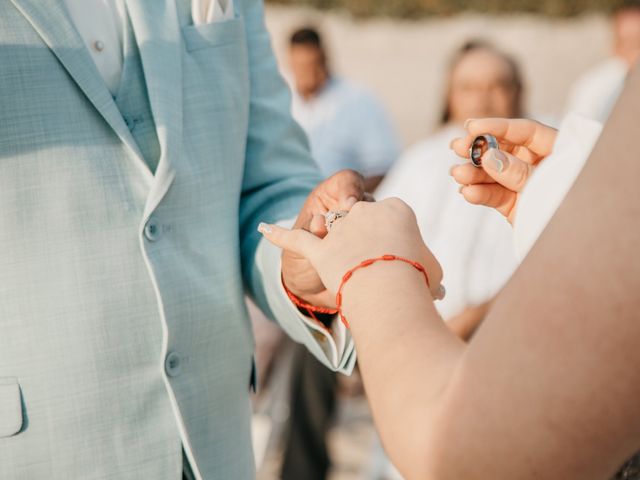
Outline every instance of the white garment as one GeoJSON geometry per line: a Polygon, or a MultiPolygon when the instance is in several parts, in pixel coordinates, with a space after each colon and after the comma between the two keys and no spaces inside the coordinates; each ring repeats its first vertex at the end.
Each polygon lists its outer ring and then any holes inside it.
{"type": "Polygon", "coordinates": [[[400,153],[400,144],[386,112],[378,100],[368,91],[341,78],[333,77],[317,96],[309,100],[302,98],[293,87],[292,114],[305,131],[309,139],[312,156],[325,176],[329,176],[343,169],[353,169],[368,177],[384,175],[400,153]]]}
{"type": "MultiPolygon", "coordinates": [[[[126,20],[125,0],[64,0],[69,14],[86,45],[99,71],[111,93],[115,96],[122,75],[123,59],[123,31],[126,20]]],[[[233,18],[234,14],[233,0],[192,0],[192,16],[194,25],[198,25],[223,21],[233,18]]]]}
{"type": "Polygon", "coordinates": [[[566,112],[574,112],[600,122],[605,122],[622,90],[628,71],[628,65],[620,59],[613,57],[601,63],[581,76],[572,87],[566,112]]]}
{"type": "Polygon", "coordinates": [[[122,75],[123,55],[123,32],[125,21],[125,13],[124,0],[64,0],[70,16],[74,23],[106,84],[112,94],[116,93],[122,75]]]}
{"type": "Polygon", "coordinates": [[[577,114],[568,114],[562,122],[552,153],[537,167],[522,193],[518,203],[518,208],[514,225],[516,248],[519,257],[523,259],[527,254],[549,222],[573,185],[584,166],[602,130],[602,124],[577,114]]]}
{"type": "Polygon", "coordinates": [[[376,193],[376,199],[398,197],[410,205],[416,213],[423,238],[442,266],[447,293],[445,299],[435,303],[438,310],[445,320],[462,312],[465,308],[483,303],[493,298],[509,278],[518,264],[513,244],[513,231],[507,221],[494,210],[469,204],[459,193],[459,187],[449,174],[450,168],[461,161],[448,147],[453,138],[463,136],[465,131],[458,127],[447,127],[409,149],[390,171],[376,193]]]}

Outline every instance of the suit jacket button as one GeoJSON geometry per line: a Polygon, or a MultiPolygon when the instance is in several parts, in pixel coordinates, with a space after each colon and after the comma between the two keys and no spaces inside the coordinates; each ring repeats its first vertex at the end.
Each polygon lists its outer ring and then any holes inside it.
{"type": "Polygon", "coordinates": [[[159,225],[157,221],[151,216],[147,222],[144,228],[144,235],[149,241],[154,242],[158,240],[160,231],[159,225]]]}
{"type": "Polygon", "coordinates": [[[169,377],[174,377],[178,376],[181,372],[181,358],[179,354],[175,352],[171,352],[166,356],[165,363],[165,371],[169,377]]]}

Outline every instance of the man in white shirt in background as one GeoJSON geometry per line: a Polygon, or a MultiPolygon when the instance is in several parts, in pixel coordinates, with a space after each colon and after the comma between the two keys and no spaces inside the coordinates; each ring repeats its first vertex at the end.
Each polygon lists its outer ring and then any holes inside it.
{"type": "Polygon", "coordinates": [[[320,35],[314,28],[302,28],[291,34],[289,49],[289,64],[293,78],[292,114],[305,131],[309,139],[312,155],[325,177],[343,169],[353,169],[365,176],[365,189],[373,191],[400,153],[400,144],[388,115],[379,101],[367,90],[331,73],[327,52],[320,35]]]}
{"type": "MultiPolygon", "coordinates": [[[[302,28],[291,34],[289,48],[289,64],[292,75],[293,91],[292,114],[308,135],[312,155],[324,175],[328,176],[342,169],[356,170],[364,176],[365,191],[371,192],[375,189],[400,153],[400,143],[384,108],[374,96],[363,88],[332,74],[324,44],[319,33],[314,28],[302,28]]],[[[337,377],[303,349],[296,347],[292,372],[291,414],[281,475],[282,480],[321,480],[326,478],[330,463],[325,437],[332,420],[336,404],[337,377]]]]}
{"type": "Polygon", "coordinates": [[[571,90],[567,107],[567,111],[579,114],[602,123],[606,121],[624,85],[627,74],[640,57],[640,0],[625,0],[622,6],[615,10],[612,21],[614,42],[613,49],[613,55],[588,71],[576,81],[571,90]]]}

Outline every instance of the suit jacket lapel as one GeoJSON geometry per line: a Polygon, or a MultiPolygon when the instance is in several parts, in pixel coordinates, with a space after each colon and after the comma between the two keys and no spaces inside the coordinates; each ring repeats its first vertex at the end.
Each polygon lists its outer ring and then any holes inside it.
{"type": "Polygon", "coordinates": [[[142,173],[150,179],[151,173],[138,147],[122,117],[104,81],[100,75],[82,39],[67,12],[62,0],[12,0],[18,10],[22,13],[65,68],[81,90],[129,149],[134,156],[142,173]]]}
{"type": "Polygon", "coordinates": [[[157,206],[169,188],[175,175],[174,167],[179,162],[182,149],[182,128],[183,124],[181,34],[175,0],[126,0],[127,5],[139,49],[146,82],[148,95],[161,149],[161,155],[156,173],[156,177],[145,210],[145,216],[149,215],[157,206]]]}

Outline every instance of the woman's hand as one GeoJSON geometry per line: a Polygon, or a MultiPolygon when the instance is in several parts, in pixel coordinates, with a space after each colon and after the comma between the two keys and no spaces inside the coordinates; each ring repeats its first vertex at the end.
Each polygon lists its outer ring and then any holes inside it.
{"type": "Polygon", "coordinates": [[[506,217],[512,225],[515,218],[519,196],[534,168],[551,153],[557,134],[556,130],[535,121],[523,119],[511,119],[490,118],[468,120],[464,128],[470,133],[464,138],[458,138],[452,141],[451,147],[460,157],[469,158],[469,149],[474,139],[479,135],[490,134],[497,138],[501,150],[489,149],[482,158],[482,168],[476,168],[471,163],[456,166],[451,169],[451,174],[458,183],[462,185],[460,192],[469,203],[493,207],[506,217]]]}
{"type": "Polygon", "coordinates": [[[328,290],[335,294],[345,273],[364,260],[381,256],[385,254],[392,254],[416,261],[423,265],[428,274],[431,293],[436,299],[441,297],[442,270],[439,264],[422,240],[415,215],[409,206],[397,199],[389,199],[376,203],[358,202],[346,217],[335,222],[330,232],[322,239],[304,230],[299,229],[289,230],[272,225],[261,224],[259,230],[269,241],[282,248],[307,258],[319,274],[322,281],[328,290]]]}

